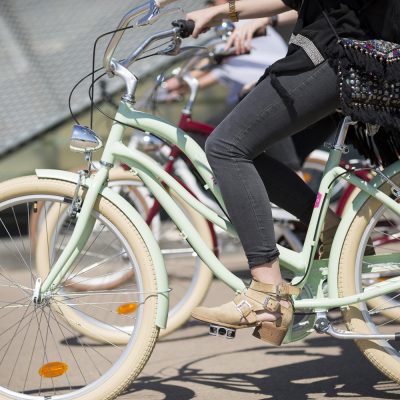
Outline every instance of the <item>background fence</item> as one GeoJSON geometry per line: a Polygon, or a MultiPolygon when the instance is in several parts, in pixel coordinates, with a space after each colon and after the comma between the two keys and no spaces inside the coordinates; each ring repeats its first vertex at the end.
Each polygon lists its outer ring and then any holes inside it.
{"type": "MultiPolygon", "coordinates": [[[[100,34],[115,28],[125,13],[145,0],[4,0],[0,0],[0,156],[16,148],[22,143],[49,129],[69,117],[67,101],[71,89],[78,80],[91,71],[91,62],[93,43],[100,34]]],[[[167,27],[171,20],[183,17],[184,13],[177,12],[173,15],[166,17],[151,27],[139,28],[127,32],[116,55],[122,58],[151,32],[158,31],[167,27]]],[[[138,76],[151,72],[162,64],[169,61],[168,57],[156,57],[136,64],[133,70],[138,76]]],[[[73,101],[74,110],[79,111],[90,105],[86,85],[76,92],[73,101]]],[[[182,7],[185,12],[202,6],[203,0],[180,0],[169,7],[182,7]]],[[[96,65],[101,66],[103,52],[108,42],[108,38],[101,40],[98,47],[96,65]]],[[[118,83],[115,79],[113,83],[115,89],[118,83]]]]}

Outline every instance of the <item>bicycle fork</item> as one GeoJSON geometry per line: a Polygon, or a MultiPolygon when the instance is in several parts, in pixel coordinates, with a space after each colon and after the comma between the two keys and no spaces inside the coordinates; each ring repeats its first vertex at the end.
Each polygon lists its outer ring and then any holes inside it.
{"type": "Polygon", "coordinates": [[[71,237],[55,264],[52,266],[49,274],[43,282],[37,280],[33,301],[37,304],[41,303],[46,297],[47,293],[55,290],[66,275],[81,252],[86,244],[94,227],[95,221],[91,214],[95,204],[98,195],[107,179],[109,171],[107,167],[103,166],[97,172],[95,176],[91,178],[91,183],[84,197],[84,201],[79,204],[79,211],[76,207],[80,189],[82,185],[81,179],[79,180],[71,206],[72,213],[76,213],[77,221],[71,237]]]}

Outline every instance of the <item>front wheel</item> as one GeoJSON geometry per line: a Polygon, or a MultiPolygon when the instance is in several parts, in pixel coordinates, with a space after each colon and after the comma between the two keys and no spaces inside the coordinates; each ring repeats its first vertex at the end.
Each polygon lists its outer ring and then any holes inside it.
{"type": "Polygon", "coordinates": [[[56,398],[60,400],[96,400],[113,399],[135,379],[149,358],[158,336],[158,329],[155,322],[157,311],[157,288],[154,267],[146,245],[139,231],[115,205],[100,196],[92,212],[95,227],[83,250],[77,257],[73,266],[62,281],[38,301],[34,294],[43,276],[43,268],[38,268],[40,262],[51,266],[58,258],[75,224],[75,216],[69,212],[76,185],[61,181],[25,177],[4,182],[0,186],[0,316],[0,400],[42,400],[46,398],[56,398]],[[104,277],[118,270],[131,272],[131,278],[114,290],[76,291],[71,283],[78,277],[83,281],[104,277]],[[38,241],[45,241],[48,250],[39,257],[35,256],[30,224],[39,204],[45,204],[38,241]],[[50,226],[54,226],[54,221],[47,223],[47,217],[53,218],[59,216],[57,240],[45,230],[50,226]],[[108,336],[102,345],[90,338],[101,336],[104,331],[108,336]],[[129,338],[124,345],[117,340],[122,333],[129,338]],[[82,336],[78,333],[83,331],[87,336],[82,336]],[[110,303],[110,297],[117,300],[110,303]]]}
{"type": "MultiPolygon", "coordinates": [[[[382,284],[386,281],[398,280],[400,273],[400,218],[375,199],[369,198],[357,214],[347,234],[343,247],[340,260],[338,283],[339,294],[341,297],[353,295],[367,290],[370,285],[382,284]],[[371,252],[371,243],[374,243],[374,250],[371,252]],[[377,258],[374,262],[374,253],[377,258]]],[[[400,294],[397,292],[375,298],[370,301],[351,305],[343,309],[343,316],[349,330],[359,333],[371,333],[375,334],[394,333],[399,332],[400,308],[400,294]]],[[[400,346],[397,341],[377,340],[357,340],[356,343],[362,352],[374,366],[391,379],[400,383],[400,346]]],[[[383,192],[389,193],[389,188],[387,183],[380,188],[383,192]]],[[[400,179],[400,174],[391,179],[399,185],[400,179]]]]}

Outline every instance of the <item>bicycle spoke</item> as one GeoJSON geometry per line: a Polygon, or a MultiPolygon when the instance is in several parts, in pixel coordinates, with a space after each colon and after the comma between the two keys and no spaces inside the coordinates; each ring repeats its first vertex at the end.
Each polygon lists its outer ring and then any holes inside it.
{"type": "MultiPolygon", "coordinates": [[[[54,315],[54,310],[51,310],[53,317],[56,321],[60,328],[62,326],[67,331],[71,334],[75,334],[75,332],[70,329],[63,324],[59,322],[57,318],[54,315]]],[[[93,347],[91,347],[90,350],[97,353],[100,356],[105,360],[111,364],[112,364],[112,361],[108,359],[102,354],[99,352],[93,347]]],[[[108,344],[109,344],[114,347],[121,350],[122,349],[118,346],[110,342],[105,342],[108,344]]],[[[80,342],[78,343],[85,349],[86,347],[90,348],[87,346],[86,346],[80,342]]],[[[62,316],[63,314],[56,311],[56,313],[62,316]]],[[[68,342],[64,335],[64,339],[68,344],[68,342]]],[[[90,358],[89,354],[88,357],[90,358]]],[[[86,349],[85,352],[87,352],[86,349]]]]}
{"type": "Polygon", "coordinates": [[[91,248],[98,238],[104,229],[105,228],[103,224],[101,228],[101,229],[97,234],[90,244],[81,255],[76,264],[72,269],[71,273],[73,273],[82,261],[87,254],[87,253],[91,248]]]}
{"type": "Polygon", "coordinates": [[[0,317],[0,320],[6,317],[15,312],[15,308],[30,307],[28,306],[30,305],[29,303],[25,305],[20,306],[18,302],[24,300],[28,298],[26,297],[19,299],[11,303],[7,303],[9,304],[6,306],[0,307],[0,311],[6,309],[10,309],[12,310],[0,317]],[[15,304],[15,307],[14,306],[15,304]]]}
{"type": "MultiPolygon", "coordinates": [[[[17,322],[16,322],[6,329],[0,333],[0,337],[7,333],[13,328],[17,325],[20,325],[25,316],[21,319],[21,321],[17,322]]],[[[14,338],[18,335],[20,331],[16,331],[12,338],[14,338]]],[[[1,347],[0,348],[0,352],[7,344],[6,342],[6,344],[1,347]]],[[[33,309],[32,312],[30,314],[26,315],[26,317],[29,317],[34,311],[33,309]]],[[[28,307],[27,307],[25,313],[30,308],[28,307]]]]}
{"type": "Polygon", "coordinates": [[[16,325],[17,325],[15,331],[12,335],[11,340],[0,348],[0,353],[5,347],[6,349],[3,356],[0,361],[0,364],[2,364],[8,352],[11,347],[12,343],[17,337],[21,331],[26,327],[26,323],[22,329],[19,329],[22,323],[26,316],[32,315],[31,319],[28,324],[32,321],[33,316],[33,312],[27,315],[28,307],[25,311],[23,316],[21,320],[17,323],[16,323],[8,329],[1,334],[0,336],[8,332],[16,325]]]}
{"type": "MultiPolygon", "coordinates": [[[[17,362],[20,356],[25,343],[26,339],[28,335],[28,331],[30,331],[27,329],[24,336],[23,340],[18,353],[17,359],[12,370],[8,383],[9,386],[15,370],[17,366],[17,362]]],[[[32,316],[31,321],[33,317],[33,313],[32,316]]]]}
{"type": "Polygon", "coordinates": [[[7,275],[3,267],[0,264],[0,270],[4,272],[0,272],[0,276],[4,278],[4,279],[8,281],[12,284],[11,287],[15,287],[22,290],[24,293],[29,295],[29,293],[27,293],[27,290],[31,290],[27,288],[16,283],[14,283],[11,277],[5,276],[7,275]]]}
{"type": "MultiPolygon", "coordinates": [[[[121,302],[106,302],[86,303],[88,302],[83,303],[78,301],[75,303],[67,303],[66,305],[74,307],[78,306],[90,306],[93,308],[100,310],[106,311],[119,317],[123,317],[124,319],[131,320],[136,320],[136,317],[131,317],[125,314],[122,314],[104,307],[100,307],[100,304],[112,304],[121,305],[121,302]]],[[[137,303],[134,304],[137,305],[137,303]]]]}
{"type": "Polygon", "coordinates": [[[58,326],[61,333],[64,339],[64,343],[66,343],[68,347],[68,349],[71,355],[74,360],[77,367],[86,385],[87,383],[85,377],[81,368],[76,358],[74,353],[68,344],[68,341],[66,337],[65,336],[64,332],[61,328],[62,325],[66,331],[67,330],[64,325],[61,324],[58,319],[54,316],[54,312],[51,308],[50,310],[53,317],[53,318],[58,326]]]}
{"type": "MultiPolygon", "coordinates": [[[[58,357],[59,360],[62,360],[63,358],[59,349],[59,347],[56,341],[55,336],[51,327],[50,321],[51,317],[51,313],[52,311],[50,306],[48,309],[49,312],[47,317],[46,315],[45,315],[50,332],[53,339],[54,349],[55,347],[58,357]]],[[[70,390],[72,390],[72,386],[69,377],[69,375],[68,370],[65,374],[65,377],[68,383],[70,390]]],[[[56,393],[54,389],[54,391],[54,396],[56,393]]]]}
{"type": "MultiPolygon", "coordinates": [[[[94,264],[83,269],[77,273],[73,274],[72,276],[68,276],[68,278],[63,282],[68,282],[68,281],[80,276],[81,275],[100,267],[112,260],[126,254],[126,252],[125,251],[118,254],[116,254],[107,258],[104,258],[100,261],[94,264]]],[[[74,284],[75,283],[72,283],[67,285],[63,285],[64,288],[74,284]]],[[[109,273],[104,275],[100,275],[100,276],[101,277],[106,276],[111,274],[113,273],[109,273]]],[[[96,279],[97,277],[98,279],[99,275],[96,275],[96,279]]],[[[90,279],[94,279],[92,278],[87,278],[90,279]]],[[[125,270],[128,271],[128,269],[125,270]]]]}
{"type": "MultiPolygon", "coordinates": [[[[118,326],[113,324],[108,324],[110,327],[123,334],[127,335],[128,338],[131,335],[125,331],[118,326]]],[[[105,342],[117,348],[121,348],[120,347],[107,340],[105,340],[105,342]]],[[[96,320],[99,322],[101,322],[102,321],[94,316],[89,316],[92,318],[90,319],[96,320]]],[[[55,300],[57,302],[62,303],[62,302],[55,300]]],[[[101,338],[106,339],[104,336],[101,338]]],[[[57,310],[56,312],[58,313],[57,310]]],[[[62,315],[61,313],[60,315],[62,315]]],[[[70,320],[69,322],[71,322],[70,320]]]]}
{"type": "MultiPolygon", "coordinates": [[[[28,367],[25,379],[23,388],[23,392],[25,392],[26,386],[28,380],[29,372],[30,371],[33,358],[33,354],[34,356],[37,341],[39,326],[38,329],[36,332],[34,343],[32,348],[31,355],[29,360],[28,367]]],[[[36,310],[32,311],[35,312],[35,311],[36,310]]],[[[33,316],[32,317],[33,319],[33,316]]]]}
{"type": "MultiPolygon", "coordinates": [[[[20,258],[20,261],[22,261],[22,264],[26,266],[26,268],[31,272],[29,273],[33,274],[32,270],[21,253],[14,239],[13,239],[2,218],[0,218],[0,222],[3,226],[6,231],[7,234],[15,248],[20,258]]],[[[15,256],[18,260],[18,256],[15,255],[15,256]]],[[[3,239],[2,242],[3,243],[4,243],[3,239]]],[[[4,245],[7,247],[9,246],[4,245]]]]}

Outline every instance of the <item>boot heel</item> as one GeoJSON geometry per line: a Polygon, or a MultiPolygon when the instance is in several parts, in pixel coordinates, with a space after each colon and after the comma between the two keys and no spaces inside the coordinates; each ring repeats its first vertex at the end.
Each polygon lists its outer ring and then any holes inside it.
{"type": "Polygon", "coordinates": [[[253,336],[264,341],[276,346],[280,346],[282,343],[285,336],[287,332],[287,328],[277,327],[274,322],[263,322],[254,329],[253,336]]]}

